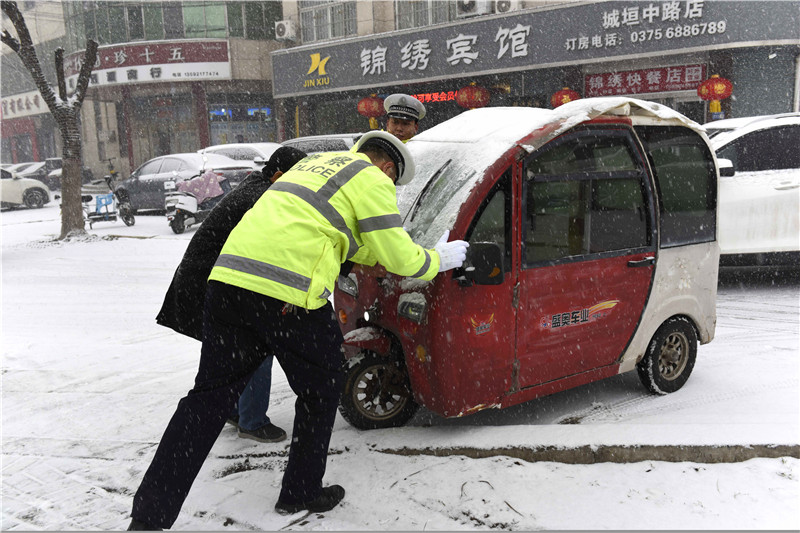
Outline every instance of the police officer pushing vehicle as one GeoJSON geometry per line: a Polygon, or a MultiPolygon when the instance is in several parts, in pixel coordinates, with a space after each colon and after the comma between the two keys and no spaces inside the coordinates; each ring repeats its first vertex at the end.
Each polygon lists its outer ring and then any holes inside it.
{"type": "Polygon", "coordinates": [[[373,131],[362,136],[351,151],[312,154],[295,165],[264,193],[229,235],[209,278],[203,316],[203,341],[199,366],[193,389],[181,399],[134,499],[130,529],[158,529],[172,526],[196,476],[223,427],[233,405],[266,355],[274,352],[297,398],[289,457],[275,509],[280,514],[330,511],[344,498],[345,490],[339,485],[322,486],[332,428],[343,385],[342,336],[329,301],[342,264],[347,260],[367,265],[378,263],[397,275],[431,280],[437,273],[462,266],[468,244],[459,240],[447,242],[447,232],[431,251],[414,243],[403,228],[396,200],[396,185],[406,184],[415,177],[412,155],[398,138],[384,131],[373,131]]]}

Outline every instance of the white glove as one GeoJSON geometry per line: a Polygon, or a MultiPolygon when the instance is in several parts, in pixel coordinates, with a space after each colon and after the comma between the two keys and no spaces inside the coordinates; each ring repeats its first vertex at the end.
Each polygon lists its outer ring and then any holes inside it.
{"type": "Polygon", "coordinates": [[[449,235],[449,229],[442,236],[433,249],[438,253],[440,260],[439,272],[443,272],[451,269],[461,267],[466,258],[466,254],[469,243],[462,240],[455,240],[447,243],[449,235]]]}

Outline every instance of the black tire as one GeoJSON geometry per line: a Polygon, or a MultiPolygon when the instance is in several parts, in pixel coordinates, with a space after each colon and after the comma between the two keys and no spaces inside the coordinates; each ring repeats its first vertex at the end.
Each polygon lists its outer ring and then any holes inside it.
{"type": "Polygon", "coordinates": [[[30,189],[25,192],[23,201],[28,208],[42,208],[45,202],[45,194],[42,190],[36,189],[30,189]]]}
{"type": "Polygon", "coordinates": [[[180,214],[176,214],[172,221],[170,222],[170,226],[175,234],[182,234],[186,229],[184,216],[180,214]]]}
{"type": "Polygon", "coordinates": [[[662,324],[651,340],[644,358],[637,364],[637,371],[640,379],[646,388],[653,393],[662,395],[674,392],[682,388],[689,378],[696,361],[698,341],[696,331],[688,319],[684,317],[673,317],[662,324]]]}
{"type": "Polygon", "coordinates": [[[404,426],[417,411],[419,407],[413,398],[407,373],[403,364],[396,360],[382,357],[370,352],[364,352],[362,359],[348,368],[344,390],[339,407],[340,414],[354,427],[364,430],[404,426]]]}
{"type": "Polygon", "coordinates": [[[125,212],[120,214],[122,220],[126,226],[133,226],[135,223],[135,217],[129,212],[125,212]]]}

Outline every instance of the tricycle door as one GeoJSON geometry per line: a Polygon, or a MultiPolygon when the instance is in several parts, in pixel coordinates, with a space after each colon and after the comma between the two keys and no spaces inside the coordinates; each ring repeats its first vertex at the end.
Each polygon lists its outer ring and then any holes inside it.
{"type": "Polygon", "coordinates": [[[436,365],[435,374],[443,378],[442,384],[436,388],[441,396],[445,416],[459,416],[497,405],[511,386],[515,339],[515,320],[513,304],[514,277],[509,274],[511,267],[511,221],[512,213],[511,170],[509,169],[485,195],[476,210],[466,234],[470,246],[465,267],[454,272],[455,283],[442,285],[448,287],[437,295],[431,319],[439,322],[435,327],[447,334],[437,336],[438,352],[446,356],[442,361],[431,361],[436,365]],[[495,254],[478,254],[480,248],[487,250],[494,249],[495,254]],[[477,259],[487,264],[477,265],[477,259]],[[476,275],[476,270],[484,271],[476,275]]]}
{"type": "Polygon", "coordinates": [[[653,191],[642,151],[631,132],[625,126],[613,127],[585,127],[550,142],[527,159],[523,167],[522,254],[519,291],[520,295],[517,333],[519,366],[518,385],[521,389],[614,364],[623,352],[637,327],[647,300],[654,270],[655,248],[653,191]]]}

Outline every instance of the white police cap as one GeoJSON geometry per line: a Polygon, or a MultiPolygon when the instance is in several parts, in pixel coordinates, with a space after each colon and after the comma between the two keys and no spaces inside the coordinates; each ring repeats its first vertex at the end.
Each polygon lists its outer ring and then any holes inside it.
{"type": "Polygon", "coordinates": [[[400,93],[389,95],[384,101],[384,107],[389,117],[418,121],[424,117],[426,113],[426,109],[422,103],[414,97],[400,93]]]}
{"type": "Polygon", "coordinates": [[[414,178],[415,168],[413,157],[403,142],[393,135],[387,132],[378,130],[373,130],[360,137],[352,150],[359,152],[364,145],[374,145],[379,147],[388,154],[395,164],[397,171],[397,176],[396,185],[405,185],[414,178]]]}

